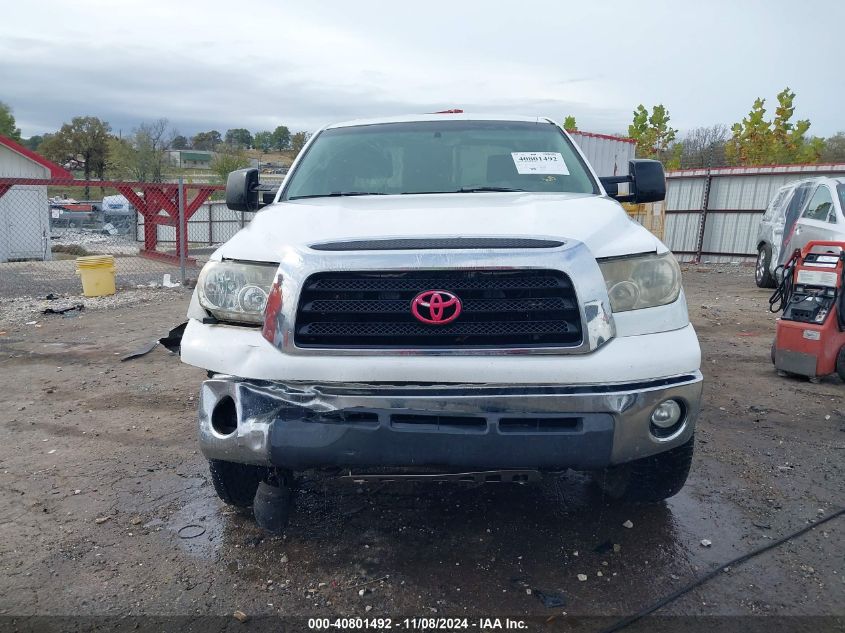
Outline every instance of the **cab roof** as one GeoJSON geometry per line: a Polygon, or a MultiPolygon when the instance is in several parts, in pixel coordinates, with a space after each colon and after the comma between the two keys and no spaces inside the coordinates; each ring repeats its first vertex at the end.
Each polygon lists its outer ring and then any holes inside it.
{"type": "Polygon", "coordinates": [[[476,121],[532,122],[537,123],[553,123],[549,118],[536,116],[532,117],[526,116],[495,114],[478,114],[446,112],[442,113],[435,113],[373,118],[352,120],[328,125],[323,129],[329,129],[390,123],[401,123],[435,121],[448,121],[453,120],[476,121]]]}

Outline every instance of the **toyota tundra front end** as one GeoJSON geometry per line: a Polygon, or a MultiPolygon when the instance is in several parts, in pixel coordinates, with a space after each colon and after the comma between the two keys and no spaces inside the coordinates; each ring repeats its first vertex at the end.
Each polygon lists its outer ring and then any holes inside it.
{"type": "Polygon", "coordinates": [[[259,211],[248,225],[215,253],[200,275],[181,346],[182,361],[208,370],[199,405],[199,441],[221,499],[237,506],[255,505],[259,522],[273,530],[281,524],[258,510],[261,498],[285,499],[295,471],[330,468],[353,476],[434,477],[482,480],[523,480],[534,473],[570,469],[592,471],[608,495],[634,501],[659,501],[679,491],[689,470],[702,384],[699,343],[689,322],[678,263],[659,240],[629,218],[617,200],[656,201],[666,193],[661,165],[653,161],[632,161],[630,175],[599,180],[567,133],[548,119],[451,114],[351,122],[318,131],[298,157],[278,193],[268,195],[252,169],[232,173],[227,186],[227,203],[237,211],[259,211]]]}

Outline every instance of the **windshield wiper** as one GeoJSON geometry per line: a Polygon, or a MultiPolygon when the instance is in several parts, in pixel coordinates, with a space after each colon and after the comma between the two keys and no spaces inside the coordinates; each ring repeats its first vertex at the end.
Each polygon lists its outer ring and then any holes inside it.
{"type": "Polygon", "coordinates": [[[313,194],[296,196],[292,196],[287,199],[291,200],[327,197],[345,197],[358,196],[381,195],[387,195],[382,192],[371,192],[349,191],[347,192],[335,192],[319,194],[313,194]]]}
{"type": "Polygon", "coordinates": [[[493,192],[525,192],[526,190],[517,188],[482,186],[477,187],[463,187],[457,190],[439,191],[425,191],[403,192],[402,195],[442,194],[457,193],[493,192]]]}
{"type": "Polygon", "coordinates": [[[524,189],[506,187],[484,186],[477,187],[462,187],[454,193],[463,193],[486,192],[524,192],[524,189]]]}

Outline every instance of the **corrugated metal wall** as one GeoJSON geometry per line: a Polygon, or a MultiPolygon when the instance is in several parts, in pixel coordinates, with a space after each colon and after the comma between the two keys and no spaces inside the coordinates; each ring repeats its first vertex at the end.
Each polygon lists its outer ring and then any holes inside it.
{"type": "Polygon", "coordinates": [[[628,161],[635,157],[635,143],[629,139],[620,138],[577,131],[568,132],[584,153],[599,176],[605,176],[624,175],[628,173],[628,161]]]}
{"type": "MultiPolygon", "coordinates": [[[[200,244],[207,245],[214,245],[223,243],[232,237],[254,217],[254,213],[243,213],[230,210],[224,202],[210,202],[202,205],[188,221],[188,243],[194,245],[200,244]]],[[[176,243],[175,226],[159,225],[157,229],[158,241],[162,243],[176,243]]],[[[144,217],[138,213],[137,217],[136,240],[143,243],[144,235],[144,217]]]]}
{"type": "Polygon", "coordinates": [[[798,165],[743,168],[717,168],[710,170],[684,170],[667,173],[666,221],[665,242],[681,260],[692,261],[700,257],[702,261],[721,262],[741,261],[756,258],[756,237],[760,220],[769,202],[781,186],[791,181],[817,176],[845,176],[845,164],[833,165],[798,165]],[[699,232],[704,214],[708,177],[711,183],[706,198],[706,218],[703,237],[699,245],[699,232]]]}

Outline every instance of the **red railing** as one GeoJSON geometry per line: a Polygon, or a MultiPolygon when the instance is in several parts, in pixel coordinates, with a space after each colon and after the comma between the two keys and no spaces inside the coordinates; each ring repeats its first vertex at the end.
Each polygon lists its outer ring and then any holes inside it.
{"type": "Polygon", "coordinates": [[[187,259],[187,246],[182,236],[187,234],[187,222],[206,200],[216,191],[221,191],[225,189],[222,185],[200,184],[182,184],[184,207],[183,221],[181,227],[179,220],[179,195],[180,183],[148,183],[117,181],[93,181],[62,179],[0,178],[0,199],[15,185],[67,187],[113,188],[122,194],[144,218],[144,245],[140,252],[141,256],[178,263],[183,249],[187,259]],[[172,226],[176,228],[176,255],[156,251],[158,240],[157,225],[172,226]]]}

